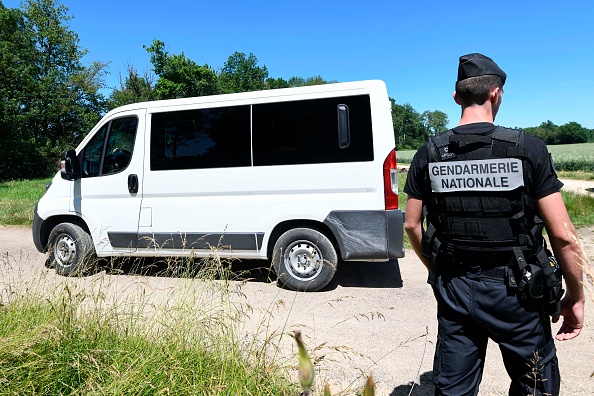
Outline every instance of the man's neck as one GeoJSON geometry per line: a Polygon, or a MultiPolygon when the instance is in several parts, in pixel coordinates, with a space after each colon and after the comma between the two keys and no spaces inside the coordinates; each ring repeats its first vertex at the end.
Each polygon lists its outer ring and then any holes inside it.
{"type": "Polygon", "coordinates": [[[490,107],[486,106],[480,106],[476,105],[467,107],[462,110],[462,115],[458,126],[474,123],[485,122],[492,123],[494,122],[494,118],[490,107]]]}

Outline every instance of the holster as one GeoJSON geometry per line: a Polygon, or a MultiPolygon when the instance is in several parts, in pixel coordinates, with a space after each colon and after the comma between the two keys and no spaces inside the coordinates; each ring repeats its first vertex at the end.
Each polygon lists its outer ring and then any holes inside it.
{"type": "Polygon", "coordinates": [[[564,292],[562,288],[562,275],[556,260],[550,251],[544,247],[539,247],[536,254],[533,256],[535,263],[528,263],[523,253],[520,248],[514,248],[514,253],[516,261],[517,283],[518,293],[520,297],[534,302],[541,306],[549,315],[556,316],[559,314],[561,298],[564,292]]]}

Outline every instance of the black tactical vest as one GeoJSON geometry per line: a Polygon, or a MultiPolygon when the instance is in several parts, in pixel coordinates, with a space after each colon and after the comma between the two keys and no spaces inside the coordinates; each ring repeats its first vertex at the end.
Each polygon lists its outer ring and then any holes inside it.
{"type": "Polygon", "coordinates": [[[527,158],[524,151],[524,131],[496,127],[489,135],[458,134],[451,130],[429,139],[428,148],[428,171],[424,179],[431,196],[425,207],[427,226],[424,234],[423,254],[430,259],[432,268],[438,263],[445,266],[451,263],[470,262],[480,265],[490,260],[503,266],[514,263],[514,251],[521,250],[526,259],[531,259],[542,244],[542,222],[536,213],[535,202],[529,194],[532,188],[526,176],[527,168],[527,158]]]}

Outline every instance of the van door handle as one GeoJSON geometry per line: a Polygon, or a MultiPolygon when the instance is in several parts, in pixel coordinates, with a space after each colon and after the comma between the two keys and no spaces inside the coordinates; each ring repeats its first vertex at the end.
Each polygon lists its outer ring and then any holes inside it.
{"type": "Polygon", "coordinates": [[[136,174],[130,174],[128,177],[128,188],[130,193],[133,194],[137,193],[139,188],[138,177],[136,174]]]}

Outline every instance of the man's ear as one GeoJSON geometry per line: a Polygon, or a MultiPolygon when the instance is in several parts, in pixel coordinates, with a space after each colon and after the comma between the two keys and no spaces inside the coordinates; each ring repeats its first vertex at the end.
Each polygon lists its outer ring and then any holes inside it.
{"type": "Polygon", "coordinates": [[[452,95],[454,100],[456,104],[461,105],[461,104],[458,98],[457,97],[456,91],[454,91],[452,95]]]}
{"type": "Polygon", "coordinates": [[[489,98],[492,103],[496,103],[498,100],[499,93],[501,89],[501,88],[496,86],[492,88],[489,94],[489,98]]]}

